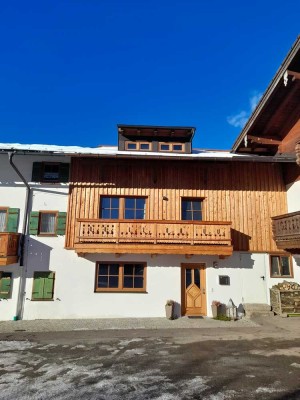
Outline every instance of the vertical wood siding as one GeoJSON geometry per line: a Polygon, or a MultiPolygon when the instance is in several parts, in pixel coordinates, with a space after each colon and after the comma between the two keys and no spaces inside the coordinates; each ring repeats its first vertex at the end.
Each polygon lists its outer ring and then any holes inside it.
{"type": "Polygon", "coordinates": [[[132,196],[147,196],[147,219],[158,220],[181,220],[181,197],[203,198],[203,220],[210,221],[232,221],[233,250],[254,251],[274,251],[278,250],[272,238],[271,217],[282,214],[287,213],[286,191],[282,176],[280,164],[244,162],[219,162],[156,160],[127,160],[84,158],[72,158],[68,220],[67,224],[66,247],[72,248],[76,237],[75,226],[75,219],[80,218],[94,219],[99,217],[100,195],[132,196]],[[169,200],[163,200],[164,195],[169,200]]]}

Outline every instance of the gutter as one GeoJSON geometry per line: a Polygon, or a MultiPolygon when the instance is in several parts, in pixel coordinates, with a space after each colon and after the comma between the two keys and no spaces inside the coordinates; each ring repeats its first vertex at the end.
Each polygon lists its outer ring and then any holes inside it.
{"type": "Polygon", "coordinates": [[[14,319],[21,319],[23,311],[23,307],[25,296],[26,269],[26,264],[25,267],[24,265],[25,239],[26,237],[28,222],[29,208],[31,189],[28,183],[19,170],[13,162],[13,157],[15,153],[13,152],[8,152],[9,162],[11,166],[20,178],[26,187],[25,208],[23,220],[22,233],[20,243],[20,267],[24,267],[21,271],[20,277],[18,297],[17,299],[16,316],[14,319]]]}

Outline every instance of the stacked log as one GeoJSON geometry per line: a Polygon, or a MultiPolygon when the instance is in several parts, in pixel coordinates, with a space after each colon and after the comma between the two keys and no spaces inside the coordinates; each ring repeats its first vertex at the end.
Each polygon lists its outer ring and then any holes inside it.
{"type": "Polygon", "coordinates": [[[300,286],[298,283],[285,281],[274,286],[270,290],[270,295],[272,310],[277,314],[282,316],[286,316],[289,314],[300,314],[300,286]]]}
{"type": "Polygon", "coordinates": [[[297,163],[300,167],[300,142],[296,144],[296,158],[297,156],[296,161],[297,163]]]}

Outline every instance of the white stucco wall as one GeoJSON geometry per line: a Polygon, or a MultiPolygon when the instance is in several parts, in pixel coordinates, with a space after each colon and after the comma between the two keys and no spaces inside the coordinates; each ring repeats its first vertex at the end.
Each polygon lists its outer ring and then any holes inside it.
{"type": "Polygon", "coordinates": [[[158,255],[154,258],[148,255],[126,255],[116,258],[114,254],[100,255],[91,255],[86,258],[80,258],[72,251],[62,250],[63,243],[62,238],[41,238],[42,242],[50,249],[49,269],[56,273],[54,300],[41,302],[31,300],[33,271],[40,267],[40,252],[33,251],[29,254],[27,290],[24,319],[51,318],[92,318],[115,317],[161,317],[165,315],[164,306],[167,299],[174,299],[178,304],[176,314],[180,314],[181,294],[181,263],[206,263],[206,271],[207,314],[211,316],[211,304],[214,299],[226,304],[231,298],[237,306],[245,302],[253,303],[267,303],[269,295],[269,288],[280,281],[280,279],[269,279],[269,254],[234,253],[232,257],[222,260],[212,256],[195,256],[188,260],[181,256],[158,255]],[[96,261],[113,261],[117,262],[126,261],[147,262],[147,293],[94,293],[96,261]],[[230,286],[219,286],[219,275],[228,275],[230,279],[230,286]],[[219,266],[215,269],[212,263],[217,260],[219,266]]]}
{"type": "Polygon", "coordinates": [[[300,211],[300,180],[295,182],[294,183],[287,186],[287,198],[288,208],[288,212],[293,212],[300,211]]]}
{"type": "MultiPolygon", "coordinates": [[[[70,162],[70,158],[65,156],[41,156],[37,155],[31,156],[19,155],[15,155],[12,160],[24,177],[29,182],[32,189],[32,195],[30,201],[30,210],[38,211],[41,210],[52,210],[67,211],[68,193],[68,184],[43,184],[30,182],[32,174],[32,164],[36,161],[70,162]]],[[[18,231],[22,233],[25,206],[26,192],[25,186],[14,170],[10,166],[7,154],[0,154],[0,207],[20,208],[19,221],[19,227],[18,231]]],[[[20,276],[24,271],[23,267],[19,267],[19,263],[7,266],[0,266],[1,271],[12,272],[13,281],[12,285],[11,298],[0,301],[0,320],[11,320],[16,315],[17,305],[17,300],[19,289],[20,276]]],[[[40,264],[45,266],[44,256],[40,256],[40,264]]],[[[64,244],[64,236],[60,238],[64,244]]],[[[38,248],[38,240],[35,241],[38,248]]]]}

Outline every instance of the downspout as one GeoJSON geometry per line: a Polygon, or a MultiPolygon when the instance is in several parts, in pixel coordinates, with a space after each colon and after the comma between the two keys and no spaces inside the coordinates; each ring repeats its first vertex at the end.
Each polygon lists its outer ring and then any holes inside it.
{"type": "MultiPolygon", "coordinates": [[[[13,162],[13,157],[15,153],[13,152],[8,152],[9,162],[11,166],[20,178],[26,187],[25,208],[23,220],[22,233],[20,241],[20,267],[24,267],[25,240],[27,231],[27,224],[29,212],[30,199],[31,189],[28,183],[19,170],[13,162]]],[[[16,313],[16,319],[20,319],[22,316],[23,307],[25,296],[25,288],[26,272],[26,268],[23,268],[20,275],[19,291],[18,295],[16,313]]]]}

